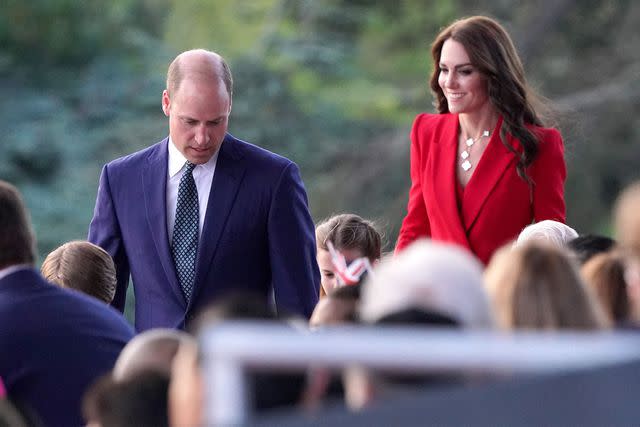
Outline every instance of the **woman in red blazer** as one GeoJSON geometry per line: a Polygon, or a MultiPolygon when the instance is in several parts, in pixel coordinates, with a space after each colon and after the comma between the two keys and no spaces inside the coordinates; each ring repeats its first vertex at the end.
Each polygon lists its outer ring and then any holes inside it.
{"type": "Polygon", "coordinates": [[[547,219],[565,222],[564,184],[566,173],[561,134],[555,129],[545,128],[535,105],[539,104],[525,81],[523,68],[509,35],[496,21],[485,17],[471,17],[453,23],[439,34],[432,46],[434,68],[429,84],[436,97],[435,104],[439,114],[419,114],[414,122],[411,134],[411,185],[407,214],[403,222],[396,247],[396,253],[419,237],[427,237],[456,244],[467,248],[486,264],[496,249],[516,237],[527,224],[547,219]]]}

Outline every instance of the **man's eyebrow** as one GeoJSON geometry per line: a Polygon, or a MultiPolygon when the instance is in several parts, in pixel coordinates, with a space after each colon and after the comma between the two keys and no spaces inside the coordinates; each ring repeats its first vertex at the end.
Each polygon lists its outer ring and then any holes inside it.
{"type": "MultiPolygon", "coordinates": [[[[180,120],[188,121],[199,122],[201,121],[197,119],[188,115],[177,115],[180,120]]],[[[211,123],[218,122],[225,119],[226,115],[224,114],[219,116],[212,119],[206,120],[206,123],[211,123]]]]}

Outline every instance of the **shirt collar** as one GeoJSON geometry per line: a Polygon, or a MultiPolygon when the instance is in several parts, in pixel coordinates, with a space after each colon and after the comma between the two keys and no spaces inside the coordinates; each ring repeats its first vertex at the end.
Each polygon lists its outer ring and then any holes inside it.
{"type": "MultiPolygon", "coordinates": [[[[168,148],[168,169],[169,177],[171,178],[181,171],[187,160],[174,144],[170,136],[169,135],[168,148]]],[[[205,164],[197,165],[196,168],[201,168],[208,172],[214,172],[218,155],[220,150],[218,149],[212,157],[205,164]]]]}
{"type": "Polygon", "coordinates": [[[18,271],[31,269],[33,265],[27,264],[16,264],[18,265],[13,265],[3,269],[0,269],[0,279],[2,279],[7,276],[18,271]]]}

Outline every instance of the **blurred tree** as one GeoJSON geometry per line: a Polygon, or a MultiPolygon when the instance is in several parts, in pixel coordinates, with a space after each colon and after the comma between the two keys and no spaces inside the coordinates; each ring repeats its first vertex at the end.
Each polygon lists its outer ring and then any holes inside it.
{"type": "Polygon", "coordinates": [[[107,161],[136,150],[164,137],[168,127],[159,107],[167,64],[178,51],[201,46],[218,51],[230,60],[237,84],[230,130],[237,136],[288,156],[300,164],[315,219],[344,210],[382,219],[392,244],[402,218],[408,189],[408,132],[415,113],[433,110],[426,80],[431,68],[429,45],[440,28],[458,17],[483,13],[500,19],[512,34],[523,56],[529,81],[555,103],[566,143],[569,177],[566,190],[570,223],[580,231],[605,231],[609,207],[619,188],[638,176],[634,160],[639,159],[640,61],[640,3],[629,0],[541,0],[537,2],[514,2],[506,0],[398,0],[394,2],[367,0],[115,0],[110,2],[59,0],[4,1],[0,16],[0,89],[6,102],[0,104],[0,130],[4,136],[0,151],[0,178],[11,180],[22,189],[32,212],[43,254],[66,240],[84,237],[91,216],[100,167],[107,161]]]}

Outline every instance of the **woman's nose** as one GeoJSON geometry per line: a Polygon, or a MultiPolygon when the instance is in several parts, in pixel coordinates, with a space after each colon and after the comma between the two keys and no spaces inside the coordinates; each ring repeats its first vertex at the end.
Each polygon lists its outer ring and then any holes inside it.
{"type": "Polygon", "coordinates": [[[456,83],[455,74],[456,73],[450,72],[446,77],[445,82],[445,86],[448,87],[454,87],[456,83]]]}

